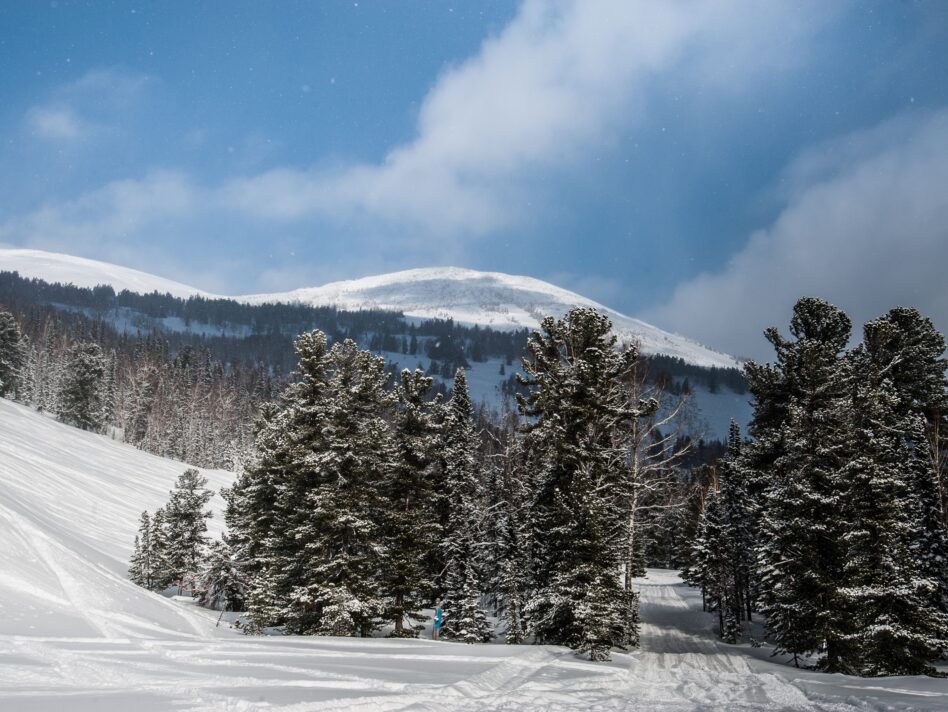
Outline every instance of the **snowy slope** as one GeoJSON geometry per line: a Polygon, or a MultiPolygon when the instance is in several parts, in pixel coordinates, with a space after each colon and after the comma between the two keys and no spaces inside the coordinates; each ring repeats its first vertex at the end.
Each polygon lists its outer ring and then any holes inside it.
{"type": "MultiPolygon", "coordinates": [[[[463,645],[427,640],[249,637],[216,623],[215,614],[143,591],[126,580],[125,568],[139,511],[160,505],[184,465],[152,456],[104,437],[76,430],[0,398],[0,710],[55,712],[206,710],[307,712],[311,710],[622,710],[666,712],[693,710],[935,710],[948,708],[948,683],[919,677],[869,680],[800,671],[769,658],[769,647],[727,646],[713,639],[714,616],[701,612],[699,591],[685,587],[674,572],[655,571],[636,584],[642,595],[642,650],[615,654],[612,663],[594,665],[556,646],[463,645]]],[[[214,488],[232,481],[230,473],[207,471],[214,488]]]]}
{"type": "MultiPolygon", "coordinates": [[[[534,278],[447,267],[409,270],[281,293],[229,297],[246,303],[299,302],[317,306],[330,305],[349,310],[368,309],[396,310],[417,318],[451,318],[458,322],[500,329],[535,328],[545,315],[561,316],[572,306],[591,306],[611,317],[619,338],[638,343],[644,353],[669,355],[699,366],[734,367],[738,365],[734,358],[615,311],[582,296],[534,278]]],[[[117,291],[124,289],[140,292],[167,292],[180,297],[194,295],[215,296],[192,287],[134,270],[102,262],[35,250],[0,249],[0,270],[15,270],[24,276],[87,287],[110,283],[117,291]]]]}
{"type": "MultiPolygon", "coordinates": [[[[175,481],[187,465],[156,457],[105,437],[72,428],[4,399],[0,399],[0,543],[0,635],[114,636],[160,630],[166,633],[195,635],[194,615],[126,581],[127,561],[141,511],[163,505],[175,481]]],[[[204,471],[215,491],[233,481],[231,472],[204,471]]],[[[220,517],[211,521],[212,531],[220,531],[220,517]]],[[[220,510],[221,499],[215,498],[215,509],[220,510]]]]}
{"type": "Polygon", "coordinates": [[[118,292],[124,289],[138,293],[169,293],[175,297],[186,298],[193,295],[215,296],[196,288],[171,280],[136,270],[104,262],[62,254],[28,249],[0,249],[0,271],[17,271],[23,277],[40,279],[52,283],[74,284],[79,287],[89,288],[104,284],[110,285],[118,292]]]}
{"type": "Polygon", "coordinates": [[[593,307],[609,316],[620,339],[638,342],[644,353],[659,353],[681,358],[690,363],[703,366],[736,367],[737,363],[734,358],[615,311],[582,296],[531,277],[447,267],[409,270],[276,294],[253,295],[241,299],[251,303],[296,301],[316,305],[332,305],[344,309],[384,309],[397,310],[416,318],[451,318],[459,322],[501,329],[520,328],[536,328],[543,317],[550,315],[560,317],[573,306],[593,307]]]}

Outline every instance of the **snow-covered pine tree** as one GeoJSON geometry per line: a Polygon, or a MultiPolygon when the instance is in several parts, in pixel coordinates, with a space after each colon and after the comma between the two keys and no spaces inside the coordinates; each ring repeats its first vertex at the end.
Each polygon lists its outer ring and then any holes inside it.
{"type": "Polygon", "coordinates": [[[635,644],[637,637],[634,594],[624,589],[620,577],[624,538],[624,512],[621,489],[623,461],[620,435],[636,414],[622,386],[638,356],[633,348],[617,350],[609,319],[591,309],[579,308],[571,310],[561,319],[545,318],[528,343],[528,354],[523,365],[528,377],[518,379],[529,389],[528,397],[517,397],[521,413],[532,421],[528,428],[534,435],[541,459],[531,516],[534,533],[534,589],[525,609],[529,632],[540,642],[559,643],[590,654],[596,660],[608,659],[611,647],[635,644]]]}
{"type": "Polygon", "coordinates": [[[186,590],[195,592],[198,573],[207,541],[207,519],[211,517],[211,511],[206,508],[212,496],[212,492],[206,489],[207,481],[196,469],[188,468],[178,479],[163,513],[164,524],[167,534],[165,561],[173,581],[177,584],[179,594],[186,590]]]}
{"type": "Polygon", "coordinates": [[[134,541],[134,550],[130,561],[129,572],[130,580],[140,586],[151,589],[155,584],[153,566],[152,523],[148,511],[143,511],[140,518],[140,525],[134,541]]]}
{"type": "Polygon", "coordinates": [[[429,563],[437,548],[442,533],[435,509],[433,471],[436,460],[435,451],[438,444],[437,420],[432,414],[441,407],[440,396],[434,400],[429,399],[432,379],[419,370],[403,370],[395,391],[397,401],[392,426],[392,450],[384,484],[384,527],[383,538],[385,550],[381,564],[385,607],[384,618],[394,623],[394,637],[416,637],[419,629],[415,623],[426,619],[418,612],[434,598],[435,584],[429,573],[429,563]]]}
{"type": "Polygon", "coordinates": [[[740,612],[734,601],[734,592],[737,584],[729,555],[731,546],[726,515],[726,505],[720,489],[712,489],[707,492],[692,552],[689,581],[702,588],[703,602],[706,611],[717,612],[719,636],[727,642],[736,642],[740,636],[740,612]]]}
{"type": "Polygon", "coordinates": [[[198,583],[201,605],[215,610],[230,611],[244,611],[249,588],[247,576],[241,561],[234,550],[226,540],[216,540],[210,544],[202,562],[198,583]]]}
{"type": "Polygon", "coordinates": [[[20,381],[21,371],[24,365],[26,357],[25,346],[18,323],[10,312],[0,311],[0,397],[14,395],[20,381]]]}
{"type": "Polygon", "coordinates": [[[452,395],[445,409],[440,442],[448,507],[448,519],[443,536],[442,545],[445,564],[442,604],[444,616],[442,634],[447,638],[470,643],[489,641],[492,636],[491,626],[479,601],[483,592],[482,567],[483,548],[481,538],[484,496],[477,458],[477,437],[473,423],[473,410],[464,369],[460,367],[455,374],[452,395]]]}
{"type": "Polygon", "coordinates": [[[932,595],[938,588],[938,581],[926,578],[919,551],[913,547],[912,472],[926,471],[924,454],[909,442],[914,429],[899,412],[899,395],[863,346],[850,353],[849,364],[853,371],[850,456],[840,478],[845,494],[840,500],[846,522],[843,544],[845,555],[840,591],[846,610],[847,629],[841,639],[838,669],[851,674],[867,675],[920,674],[934,672],[931,663],[944,648],[943,636],[948,618],[937,606],[932,595]]]}
{"type": "Polygon", "coordinates": [[[741,622],[751,619],[754,604],[752,598],[754,587],[756,537],[753,530],[754,519],[753,504],[747,489],[747,478],[741,459],[742,440],[738,424],[732,420],[729,427],[726,456],[719,462],[718,479],[726,548],[724,555],[730,589],[724,594],[722,637],[726,642],[735,643],[740,639],[741,622]]]}
{"type": "Polygon", "coordinates": [[[170,536],[166,518],[166,507],[157,508],[151,518],[150,536],[152,573],[152,584],[155,589],[162,590],[171,585],[174,580],[174,574],[170,568],[169,557],[170,536]]]}
{"type": "MultiPolygon", "coordinates": [[[[384,388],[388,379],[383,359],[360,349],[348,339],[333,346],[322,360],[313,352],[328,377],[324,389],[318,381],[300,383],[304,399],[291,405],[291,460],[298,465],[290,478],[290,486],[281,489],[282,507],[294,513],[288,533],[297,548],[289,563],[295,583],[283,603],[282,615],[288,632],[315,634],[368,636],[374,631],[383,609],[380,588],[381,527],[383,502],[381,494],[391,449],[387,419],[393,399],[384,388]]],[[[289,547],[283,556],[294,551],[289,547]]]]}
{"type": "Polygon", "coordinates": [[[821,652],[820,666],[833,672],[840,668],[846,613],[839,590],[843,561],[842,545],[845,528],[841,513],[840,473],[846,461],[847,425],[847,378],[841,353],[849,340],[851,322],[843,312],[823,300],[805,297],[795,304],[790,328],[793,340],[784,340],[773,327],[764,333],[776,350],[777,362],[769,367],[747,366],[749,385],[756,400],[753,428],[758,444],[750,459],[758,481],[764,483],[759,554],[762,600],[769,630],[778,650],[797,656],[821,652]]]}
{"type": "MultiPolygon", "coordinates": [[[[321,479],[315,460],[328,446],[323,432],[328,428],[326,405],[330,397],[328,341],[321,331],[302,333],[294,343],[298,364],[294,380],[282,394],[278,405],[261,411],[255,436],[255,452],[227,499],[226,517],[236,546],[243,548],[249,569],[251,586],[248,610],[251,621],[248,631],[253,632],[286,623],[286,606],[294,590],[308,582],[312,572],[305,568],[301,553],[302,542],[295,537],[295,530],[307,523],[310,513],[305,503],[311,492],[320,485],[321,479]]],[[[304,632],[317,632],[319,611],[302,603],[294,612],[294,628],[304,632]]]]}
{"type": "Polygon", "coordinates": [[[499,499],[496,510],[490,515],[498,519],[496,529],[499,535],[495,548],[497,559],[497,577],[493,587],[497,596],[499,611],[503,618],[505,642],[509,644],[521,644],[525,636],[523,613],[524,602],[529,586],[529,542],[526,507],[529,500],[529,486],[527,482],[528,463],[526,438],[517,437],[512,423],[508,427],[506,448],[500,454],[499,462],[496,466],[500,476],[499,499]]]}
{"type": "Polygon", "coordinates": [[[278,580],[290,587],[296,583],[286,580],[286,573],[294,574],[296,569],[283,555],[295,546],[286,531],[294,511],[283,509],[283,503],[293,504],[290,499],[280,500],[280,486],[288,481],[290,450],[288,443],[288,411],[273,404],[263,404],[255,428],[255,452],[231,488],[225,488],[221,493],[226,503],[224,517],[229,533],[229,541],[246,574],[248,583],[248,610],[251,622],[250,631],[259,631],[267,626],[280,624],[278,600],[290,589],[277,590],[278,580]]]}
{"type": "MultiPolygon", "coordinates": [[[[922,576],[937,583],[933,598],[942,611],[948,612],[948,502],[948,379],[944,337],[935,328],[930,320],[912,308],[895,308],[881,318],[868,322],[864,328],[864,349],[875,370],[889,381],[897,399],[895,410],[901,420],[905,444],[914,454],[907,484],[913,503],[910,547],[918,553],[922,576]]],[[[942,636],[948,639],[948,630],[942,636]]]]}
{"type": "Polygon", "coordinates": [[[106,410],[105,395],[107,361],[98,344],[92,341],[75,343],[69,350],[58,398],[58,416],[64,422],[86,430],[99,431],[104,427],[106,410]]]}

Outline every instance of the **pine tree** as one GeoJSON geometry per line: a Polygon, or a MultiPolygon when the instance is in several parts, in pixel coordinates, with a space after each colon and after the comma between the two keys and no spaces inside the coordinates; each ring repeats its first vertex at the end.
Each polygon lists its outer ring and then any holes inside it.
{"type": "Polygon", "coordinates": [[[448,518],[442,545],[445,564],[442,607],[444,614],[442,633],[445,637],[471,643],[489,641],[492,636],[491,626],[479,602],[483,591],[481,533],[483,510],[483,492],[477,460],[477,439],[473,424],[473,410],[464,370],[460,367],[455,374],[452,397],[447,406],[442,427],[441,447],[448,507],[448,518]]]}
{"type": "Polygon", "coordinates": [[[21,381],[21,370],[25,364],[26,356],[25,346],[19,326],[13,315],[5,311],[0,311],[0,397],[12,395],[16,392],[21,381]]]}
{"type": "Polygon", "coordinates": [[[100,347],[94,342],[75,343],[69,351],[59,396],[58,415],[64,422],[86,430],[99,431],[104,427],[106,410],[105,398],[106,374],[106,360],[100,347]]]}
{"type": "Polygon", "coordinates": [[[242,611],[245,607],[249,586],[249,582],[241,561],[232,547],[223,539],[211,543],[202,562],[198,583],[201,605],[212,609],[226,611],[242,611]]]}
{"type": "Polygon", "coordinates": [[[635,413],[621,387],[638,357],[634,349],[617,350],[609,319],[590,309],[573,309],[561,320],[545,318],[528,343],[529,354],[523,363],[528,376],[519,380],[530,389],[528,398],[518,397],[521,413],[534,421],[529,427],[541,452],[539,479],[531,514],[534,536],[534,589],[525,609],[529,630],[539,642],[560,643],[588,653],[593,660],[608,659],[611,647],[636,643],[637,637],[634,593],[625,590],[620,580],[624,518],[621,493],[622,461],[617,444],[635,413]]]}
{"type": "Polygon", "coordinates": [[[283,605],[279,614],[289,633],[369,636],[375,628],[383,607],[380,588],[380,572],[382,504],[380,488],[388,466],[386,458],[391,451],[386,417],[391,405],[391,396],[384,390],[387,379],[383,359],[361,350],[349,339],[325,351],[325,338],[322,334],[302,335],[298,341],[302,379],[289,395],[289,438],[291,470],[279,491],[280,507],[287,512],[285,533],[276,539],[279,548],[269,575],[283,605]]]}
{"type": "Polygon", "coordinates": [[[751,390],[757,400],[753,428],[758,441],[748,460],[764,490],[760,554],[762,599],[769,629],[778,649],[796,656],[822,651],[821,666],[830,671],[840,670],[846,612],[839,591],[843,562],[842,539],[846,528],[841,516],[840,472],[846,461],[846,405],[847,381],[841,353],[849,338],[852,323],[844,313],[822,300],[806,297],[796,303],[791,324],[792,341],[784,340],[774,328],[765,333],[777,352],[777,363],[769,367],[747,366],[751,390]]]}
{"type": "Polygon", "coordinates": [[[740,624],[731,600],[735,586],[734,572],[729,559],[730,544],[726,516],[725,504],[719,490],[712,489],[707,493],[692,550],[688,581],[702,588],[704,609],[718,614],[719,635],[727,642],[735,642],[740,633],[740,624]]]}
{"type": "Polygon", "coordinates": [[[207,542],[207,519],[211,517],[211,512],[206,507],[213,494],[206,489],[207,479],[194,469],[189,467],[178,479],[163,514],[164,524],[167,531],[167,541],[165,545],[165,563],[173,579],[177,584],[179,594],[185,590],[195,591],[200,564],[207,542]]]}
{"type": "Polygon", "coordinates": [[[155,585],[152,536],[152,524],[151,519],[147,511],[143,511],[140,518],[140,525],[134,541],[134,548],[132,557],[130,561],[129,574],[131,580],[138,585],[150,589],[155,585]]]}
{"type": "Polygon", "coordinates": [[[853,674],[870,675],[932,673],[930,661],[938,656],[944,645],[937,637],[946,629],[947,618],[933,602],[932,595],[939,582],[924,577],[917,552],[912,549],[911,472],[926,465],[917,450],[906,444],[906,436],[913,432],[898,413],[899,396],[889,380],[882,375],[862,346],[851,354],[850,365],[853,370],[850,458],[841,476],[845,488],[842,505],[847,524],[844,540],[845,554],[841,591],[847,611],[848,629],[843,637],[840,669],[853,674]]]}
{"type": "MultiPolygon", "coordinates": [[[[912,521],[909,546],[918,554],[922,576],[937,583],[931,598],[943,612],[948,612],[948,508],[945,503],[948,489],[948,377],[946,373],[945,340],[930,321],[913,308],[895,308],[879,319],[867,323],[864,328],[865,355],[875,372],[888,381],[896,399],[894,410],[900,421],[905,444],[914,454],[907,484],[913,503],[910,514],[912,521]]],[[[942,636],[948,638],[947,630],[942,636]]]]}
{"type": "Polygon", "coordinates": [[[525,480],[526,464],[526,450],[524,438],[517,438],[512,430],[507,433],[508,445],[501,455],[500,474],[501,478],[500,495],[497,510],[491,514],[499,519],[497,523],[498,540],[495,546],[498,562],[497,580],[494,587],[498,595],[500,612],[503,616],[505,643],[510,644],[521,644],[525,637],[523,614],[524,600],[529,587],[528,536],[526,522],[525,504],[528,498],[525,480]]]}
{"type": "Polygon", "coordinates": [[[384,534],[385,553],[382,563],[382,577],[386,603],[385,618],[394,622],[394,637],[416,637],[419,629],[410,622],[425,620],[419,612],[434,596],[434,582],[429,575],[429,563],[435,552],[441,532],[434,505],[434,484],[433,474],[437,441],[436,421],[432,412],[440,407],[440,400],[427,401],[433,380],[420,371],[403,370],[396,391],[397,404],[392,429],[392,455],[384,485],[386,500],[384,534]]]}
{"type": "Polygon", "coordinates": [[[728,572],[727,579],[729,588],[724,593],[722,637],[726,642],[735,643],[740,639],[741,621],[751,619],[753,607],[753,581],[755,570],[755,538],[753,528],[754,517],[753,504],[747,489],[747,477],[741,462],[742,443],[739,426],[732,419],[729,428],[727,453],[720,463],[718,479],[724,531],[724,545],[723,560],[728,572]]]}
{"type": "Polygon", "coordinates": [[[155,589],[162,590],[171,585],[176,577],[170,567],[169,556],[170,537],[166,517],[166,507],[159,507],[154,513],[151,518],[150,536],[152,575],[152,584],[155,589]]]}

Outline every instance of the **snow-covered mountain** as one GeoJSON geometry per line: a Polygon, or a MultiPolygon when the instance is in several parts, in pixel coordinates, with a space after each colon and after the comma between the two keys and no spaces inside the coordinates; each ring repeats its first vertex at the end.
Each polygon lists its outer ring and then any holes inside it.
{"type": "MultiPolygon", "coordinates": [[[[620,339],[637,342],[644,353],[674,356],[699,366],[735,367],[739,364],[735,358],[616,311],[578,294],[534,278],[450,267],[409,270],[281,293],[228,297],[252,304],[297,302],[320,306],[334,306],[346,310],[383,309],[402,311],[406,316],[422,319],[451,318],[458,322],[500,329],[535,328],[545,315],[560,316],[573,306],[589,306],[608,314],[620,339]]],[[[126,289],[137,292],[167,292],[180,297],[192,295],[215,296],[193,287],[142,272],[102,262],[36,250],[0,249],[0,270],[15,270],[24,276],[88,287],[107,283],[117,290],[126,289]]]]}
{"type": "Polygon", "coordinates": [[[408,270],[277,294],[252,295],[241,299],[253,303],[294,301],[316,305],[332,305],[345,309],[387,309],[401,311],[407,316],[419,318],[451,318],[458,322],[500,329],[537,327],[541,319],[547,315],[562,316],[570,307],[586,305],[609,315],[620,339],[637,342],[645,353],[658,353],[681,358],[690,363],[702,366],[737,367],[737,361],[732,357],[618,312],[583,296],[535,278],[449,267],[408,270]]]}
{"type": "Polygon", "coordinates": [[[210,297],[216,296],[202,290],[172,280],[118,265],[69,255],[30,249],[0,249],[0,271],[16,271],[23,277],[40,279],[52,283],[73,284],[78,287],[89,288],[104,284],[112,286],[116,291],[127,290],[138,293],[169,293],[175,297],[184,298],[195,295],[210,297]]]}

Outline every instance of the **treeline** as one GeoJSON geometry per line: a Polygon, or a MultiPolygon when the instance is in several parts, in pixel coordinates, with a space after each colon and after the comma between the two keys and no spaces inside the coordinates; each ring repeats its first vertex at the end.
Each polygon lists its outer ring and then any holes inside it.
{"type": "Polygon", "coordinates": [[[229,299],[194,296],[184,299],[161,293],[139,294],[124,290],[118,293],[109,285],[85,288],[24,278],[15,272],[0,272],[0,304],[17,313],[38,305],[51,305],[114,324],[132,321],[136,330],[145,333],[160,332],[191,331],[189,345],[196,348],[206,346],[222,361],[230,357],[221,350],[233,348],[234,337],[247,337],[254,348],[241,358],[272,364],[287,373],[294,365],[293,340],[298,334],[317,328],[333,342],[349,339],[375,350],[415,355],[419,352],[439,361],[451,363],[452,369],[493,358],[503,358],[509,364],[521,355],[527,339],[527,330],[502,331],[460,325],[451,320],[407,320],[401,313],[381,310],[344,310],[293,303],[246,304],[229,299]],[[180,324],[169,324],[168,319],[178,319],[180,324]]]}
{"type": "Polygon", "coordinates": [[[56,415],[63,422],[91,431],[113,434],[147,451],[204,467],[237,469],[252,447],[252,424],[261,403],[272,400],[282,387],[281,377],[263,364],[226,363],[214,359],[209,351],[185,346],[174,352],[161,334],[148,336],[117,334],[108,324],[50,308],[33,308],[18,319],[8,312],[0,312],[0,393],[33,407],[56,415]]]}
{"type": "Polygon", "coordinates": [[[733,643],[742,637],[745,622],[759,610],[778,652],[813,660],[816,666],[827,671],[861,675],[933,674],[932,661],[945,654],[948,637],[948,514],[946,510],[948,446],[944,438],[948,417],[945,342],[931,322],[913,309],[898,308],[864,326],[862,343],[848,350],[852,324],[846,314],[822,300],[807,298],[795,304],[788,340],[771,328],[765,333],[776,352],[776,362],[745,367],[756,408],[747,443],[733,425],[726,456],[715,469],[706,495],[688,577],[703,588],[707,607],[718,612],[722,638],[733,643]]]}

